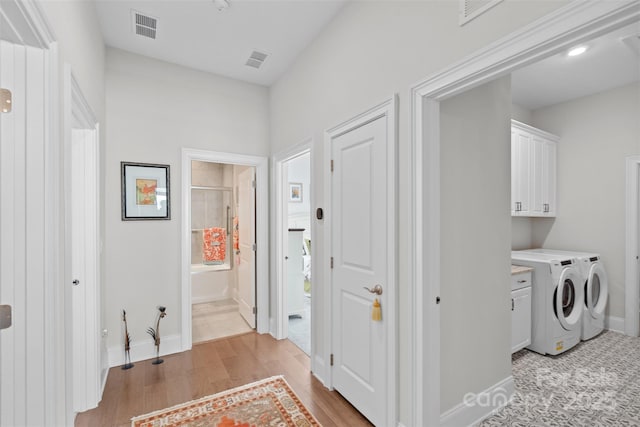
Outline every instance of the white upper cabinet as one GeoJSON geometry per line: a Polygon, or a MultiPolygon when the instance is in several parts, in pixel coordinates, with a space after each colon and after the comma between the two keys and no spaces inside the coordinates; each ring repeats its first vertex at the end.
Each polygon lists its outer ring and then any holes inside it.
{"type": "Polygon", "coordinates": [[[546,217],[556,217],[556,145],[559,139],[558,137],[512,119],[511,136],[511,171],[512,175],[511,184],[511,216],[546,217]]]}

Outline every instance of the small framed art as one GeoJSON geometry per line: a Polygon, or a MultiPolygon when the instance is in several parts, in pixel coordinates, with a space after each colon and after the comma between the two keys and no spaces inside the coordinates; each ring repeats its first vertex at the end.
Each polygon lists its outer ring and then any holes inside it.
{"type": "Polygon", "coordinates": [[[302,184],[300,183],[289,183],[290,190],[289,191],[289,201],[292,202],[302,202],[302,184]]]}
{"type": "Polygon", "coordinates": [[[123,221],[136,220],[170,220],[170,165],[121,162],[121,190],[122,204],[121,208],[123,221]]]}

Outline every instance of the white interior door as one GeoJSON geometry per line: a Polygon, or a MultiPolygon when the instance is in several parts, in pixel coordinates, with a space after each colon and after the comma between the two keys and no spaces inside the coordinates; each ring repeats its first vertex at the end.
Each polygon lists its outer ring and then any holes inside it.
{"type": "Polygon", "coordinates": [[[238,266],[238,300],[240,313],[247,322],[252,328],[256,327],[255,303],[256,299],[255,276],[255,235],[255,175],[254,168],[248,168],[238,174],[238,212],[239,234],[239,251],[240,263],[238,266]]]}
{"type": "Polygon", "coordinates": [[[331,148],[334,165],[331,182],[332,227],[331,232],[331,252],[333,260],[332,281],[332,312],[333,386],[375,425],[382,426],[387,424],[387,390],[394,385],[387,383],[387,360],[388,332],[386,327],[385,308],[389,300],[385,291],[393,283],[387,283],[387,268],[393,258],[393,243],[387,241],[388,207],[390,203],[388,189],[387,146],[387,117],[384,116],[334,138],[331,148]],[[382,321],[372,321],[372,308],[375,297],[380,301],[382,312],[382,321]],[[375,295],[363,288],[372,288],[379,284],[384,292],[380,295],[375,295]]]}
{"type": "Polygon", "coordinates": [[[71,297],[72,309],[72,346],[73,410],[79,412],[96,407],[100,399],[100,327],[99,318],[100,308],[99,304],[98,251],[98,182],[97,139],[96,130],[72,129],[71,136],[70,198],[71,234],[71,261],[72,289],[71,297]]]}
{"type": "Polygon", "coordinates": [[[0,86],[12,92],[11,111],[3,112],[5,104],[0,113],[0,304],[12,306],[12,324],[8,329],[0,330],[0,426],[27,425],[45,425],[53,422],[44,415],[48,405],[46,394],[51,376],[46,368],[54,355],[44,353],[53,327],[47,316],[54,301],[47,300],[46,296],[56,284],[55,277],[46,274],[47,263],[53,254],[46,252],[53,230],[46,227],[48,215],[54,215],[48,209],[52,195],[46,191],[51,183],[46,180],[46,173],[49,166],[45,154],[48,150],[47,114],[46,110],[48,65],[44,52],[40,49],[16,45],[0,39],[0,86]]]}

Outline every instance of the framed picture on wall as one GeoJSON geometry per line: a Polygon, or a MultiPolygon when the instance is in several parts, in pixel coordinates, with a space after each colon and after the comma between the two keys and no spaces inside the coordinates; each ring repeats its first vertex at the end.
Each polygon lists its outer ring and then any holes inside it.
{"type": "Polygon", "coordinates": [[[123,221],[138,220],[170,220],[170,165],[125,162],[121,162],[121,209],[123,221]]]}
{"type": "Polygon", "coordinates": [[[302,202],[302,183],[289,183],[289,201],[292,202],[302,202]]]}

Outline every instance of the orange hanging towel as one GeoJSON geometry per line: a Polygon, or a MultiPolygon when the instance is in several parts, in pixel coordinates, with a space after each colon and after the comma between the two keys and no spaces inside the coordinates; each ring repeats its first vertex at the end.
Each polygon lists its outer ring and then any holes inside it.
{"type": "Polygon", "coordinates": [[[203,260],[205,264],[223,264],[226,258],[226,231],[224,228],[216,227],[208,228],[203,230],[203,260]]]}

